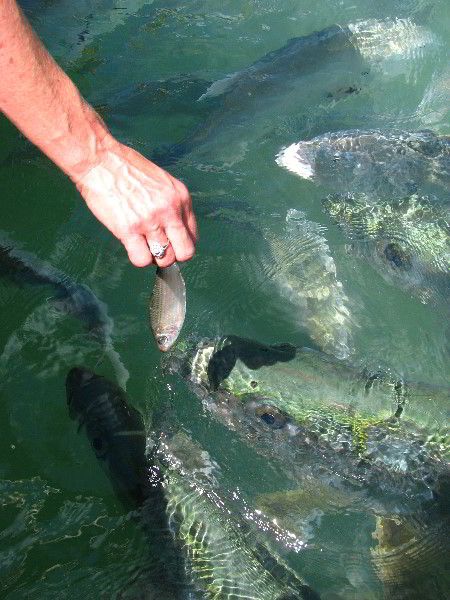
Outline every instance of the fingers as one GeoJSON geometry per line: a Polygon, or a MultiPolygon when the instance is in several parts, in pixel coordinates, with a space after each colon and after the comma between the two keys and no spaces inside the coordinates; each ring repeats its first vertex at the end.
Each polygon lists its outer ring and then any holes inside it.
{"type": "Polygon", "coordinates": [[[105,159],[88,173],[78,187],[91,211],[125,246],[130,260],[135,266],[144,267],[153,263],[165,268],[176,261],[185,261],[194,257],[197,232],[195,217],[192,210],[192,201],[188,190],[184,184],[159,167],[131,149],[118,144],[114,151],[109,151],[105,159]],[[159,259],[152,254],[148,245],[155,241],[164,246],[169,243],[163,254],[159,259]]]}
{"type": "Polygon", "coordinates": [[[170,241],[176,260],[180,262],[186,261],[192,258],[195,252],[195,247],[190,234],[184,224],[183,222],[176,225],[170,224],[166,227],[166,233],[170,241]]]}
{"type": "Polygon", "coordinates": [[[182,222],[168,225],[166,229],[166,236],[162,233],[154,233],[145,235],[139,234],[131,234],[125,237],[122,241],[127,251],[130,260],[136,267],[143,267],[147,266],[153,262],[161,267],[168,267],[176,261],[181,262],[191,259],[195,255],[196,223],[194,215],[191,213],[186,219],[186,224],[182,222]],[[153,242],[158,242],[165,248],[163,256],[159,258],[151,253],[150,247],[153,242]]]}
{"type": "Polygon", "coordinates": [[[185,225],[194,244],[195,245],[197,238],[197,230],[196,219],[191,206],[190,210],[183,213],[184,221],[185,225]]]}
{"type": "Polygon", "coordinates": [[[122,240],[122,241],[127,251],[130,261],[137,267],[145,267],[153,262],[153,257],[151,253],[145,237],[139,234],[131,234],[122,240]]]}
{"type": "Polygon", "coordinates": [[[191,199],[187,192],[184,204],[181,208],[181,213],[179,218],[166,223],[165,230],[165,234],[157,234],[157,241],[164,246],[168,241],[169,245],[163,258],[159,259],[154,257],[154,261],[160,266],[168,266],[176,261],[181,262],[191,259],[195,253],[195,245],[197,234],[196,220],[192,208],[191,199]]]}

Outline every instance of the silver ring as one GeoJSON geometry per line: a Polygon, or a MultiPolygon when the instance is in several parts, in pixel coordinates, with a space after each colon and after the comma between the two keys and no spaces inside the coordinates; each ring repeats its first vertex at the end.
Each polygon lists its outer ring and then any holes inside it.
{"type": "Polygon", "coordinates": [[[165,252],[169,245],[169,243],[163,246],[161,243],[157,242],[150,242],[149,247],[150,251],[155,258],[160,259],[164,257],[165,252]]]}

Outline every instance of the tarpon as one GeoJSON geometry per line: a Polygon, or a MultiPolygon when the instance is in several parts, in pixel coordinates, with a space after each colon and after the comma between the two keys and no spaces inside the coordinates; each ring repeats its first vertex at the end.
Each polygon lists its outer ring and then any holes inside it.
{"type": "MultiPolygon", "coordinates": [[[[10,240],[8,236],[2,233],[0,240],[0,278],[22,288],[41,288],[47,292],[46,300],[35,308],[31,314],[27,315],[25,328],[28,332],[36,330],[40,335],[45,335],[47,329],[56,344],[53,332],[57,315],[65,317],[70,316],[83,324],[88,338],[101,347],[104,355],[108,356],[121,384],[125,386],[129,376],[128,370],[124,366],[118,353],[114,348],[112,338],[114,323],[108,312],[108,306],[99,299],[88,285],[77,282],[45,261],[41,260],[33,254],[24,250],[16,243],[10,240]]],[[[17,350],[21,348],[22,342],[15,330],[5,345],[0,364],[6,363],[17,350]]],[[[51,360],[54,367],[56,358],[53,354],[51,360]]],[[[81,352],[81,343],[75,351],[81,352]]]]}
{"type": "Polygon", "coordinates": [[[270,52],[252,64],[213,83],[199,99],[207,115],[202,124],[180,144],[170,150],[168,157],[161,159],[168,163],[171,159],[190,152],[197,158],[209,153],[231,164],[242,159],[252,141],[266,135],[268,130],[285,119],[294,117],[302,119],[304,123],[322,111],[326,111],[337,102],[370,89],[371,97],[382,87],[381,82],[402,74],[409,78],[412,72],[416,74],[417,62],[441,45],[438,38],[426,28],[417,25],[408,19],[380,20],[373,19],[343,26],[335,25],[309,35],[292,39],[281,48],[270,52]]]}
{"type": "Polygon", "coordinates": [[[441,472],[446,472],[450,456],[449,431],[450,392],[448,388],[404,381],[386,373],[365,371],[321,352],[284,344],[269,346],[234,336],[229,336],[217,339],[205,339],[177,360],[175,352],[172,362],[194,385],[213,413],[235,422],[244,414],[252,421],[258,419],[276,433],[270,435],[269,451],[273,451],[272,443],[277,436],[287,444],[291,458],[286,463],[286,476],[297,478],[296,471],[315,469],[312,462],[299,459],[304,452],[316,455],[317,469],[324,468],[328,461],[341,465],[339,469],[329,468],[340,474],[344,487],[348,485],[376,490],[372,483],[381,475],[375,465],[383,465],[382,478],[386,472],[392,488],[381,495],[380,501],[388,503],[389,496],[398,509],[403,505],[402,487],[407,479],[420,503],[431,501],[441,472]]]}
{"type": "Polygon", "coordinates": [[[397,199],[390,198],[380,199],[374,204],[364,192],[344,195],[329,194],[322,202],[324,209],[339,225],[351,242],[347,247],[350,254],[367,260],[371,266],[379,272],[387,282],[404,290],[424,303],[442,307],[448,316],[448,301],[450,289],[450,224],[448,218],[448,203],[429,196],[414,195],[397,199]]]}
{"type": "Polygon", "coordinates": [[[450,233],[447,192],[450,188],[450,137],[436,135],[430,131],[415,132],[367,130],[351,130],[321,135],[311,140],[296,143],[281,151],[276,159],[278,164],[303,178],[314,181],[333,192],[324,199],[323,205],[327,213],[338,222],[344,232],[352,241],[351,251],[367,259],[388,282],[402,288],[425,303],[447,305],[450,286],[450,233]]]}
{"type": "Polygon", "coordinates": [[[264,259],[266,280],[275,283],[281,296],[287,298],[296,311],[295,322],[305,327],[312,340],[323,350],[340,358],[346,358],[353,353],[352,331],[356,320],[351,313],[347,296],[336,272],[336,266],[325,237],[325,228],[307,219],[305,213],[291,208],[287,213],[285,230],[282,235],[275,235],[269,230],[264,230],[264,237],[268,240],[270,251],[264,259]]]}
{"type": "Polygon", "coordinates": [[[390,197],[399,198],[425,190],[430,192],[430,188],[439,191],[450,189],[450,136],[436,136],[432,131],[409,132],[393,130],[386,131],[376,130],[349,130],[323,134],[308,141],[302,141],[291,145],[281,151],[276,160],[278,164],[304,179],[311,180],[332,189],[334,193],[365,193],[374,201],[390,197]]]}
{"type": "MultiPolygon", "coordinates": [[[[182,373],[190,382],[206,410],[282,471],[297,492],[273,494],[261,499],[260,506],[282,522],[294,514],[285,526],[295,531],[296,524],[295,513],[302,514],[314,507],[323,511],[335,511],[338,505],[351,512],[368,512],[377,517],[377,525],[373,535],[379,544],[367,549],[367,560],[386,589],[388,598],[423,598],[424,585],[435,590],[435,598],[445,598],[446,578],[436,588],[436,580],[445,570],[442,558],[449,553],[450,515],[448,501],[450,478],[450,458],[449,431],[450,391],[446,388],[405,382],[386,373],[367,372],[319,352],[284,344],[269,346],[233,336],[217,339],[207,339],[187,349],[178,348],[169,364],[169,368],[182,373]]],[[[342,550],[334,548],[330,556],[333,561],[342,550]]]]}
{"type": "Polygon", "coordinates": [[[73,368],[66,378],[67,399],[71,416],[83,426],[100,463],[105,469],[117,493],[127,507],[137,511],[140,523],[151,538],[157,555],[152,554],[152,575],[148,579],[156,588],[155,596],[165,600],[195,598],[222,600],[245,598],[255,600],[318,600],[317,594],[299,579],[295,573],[247,534],[243,523],[235,522],[233,515],[224,505],[219,493],[210,485],[202,467],[205,463],[204,453],[198,453],[197,470],[183,471],[183,464],[187,463],[186,449],[196,447],[183,442],[180,451],[178,435],[173,438],[162,436],[157,446],[146,451],[147,436],[144,422],[140,413],[130,405],[124,393],[118,386],[84,368],[73,368]]]}

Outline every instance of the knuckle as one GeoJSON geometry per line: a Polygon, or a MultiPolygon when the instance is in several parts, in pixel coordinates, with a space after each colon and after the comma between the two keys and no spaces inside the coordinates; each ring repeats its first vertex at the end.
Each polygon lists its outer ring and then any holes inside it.
{"type": "Polygon", "coordinates": [[[186,198],[190,195],[189,194],[188,190],[185,184],[179,180],[177,180],[176,183],[176,187],[178,194],[184,198],[186,198]]]}

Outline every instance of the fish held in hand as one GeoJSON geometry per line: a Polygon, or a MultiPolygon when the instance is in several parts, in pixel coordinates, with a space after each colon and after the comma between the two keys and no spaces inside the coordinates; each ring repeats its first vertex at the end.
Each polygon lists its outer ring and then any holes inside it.
{"type": "Polygon", "coordinates": [[[155,281],[149,307],[151,329],[160,351],[165,352],[169,350],[177,339],[182,328],[184,322],[186,310],[186,293],[184,280],[177,263],[165,268],[157,268],[155,281]]]}

